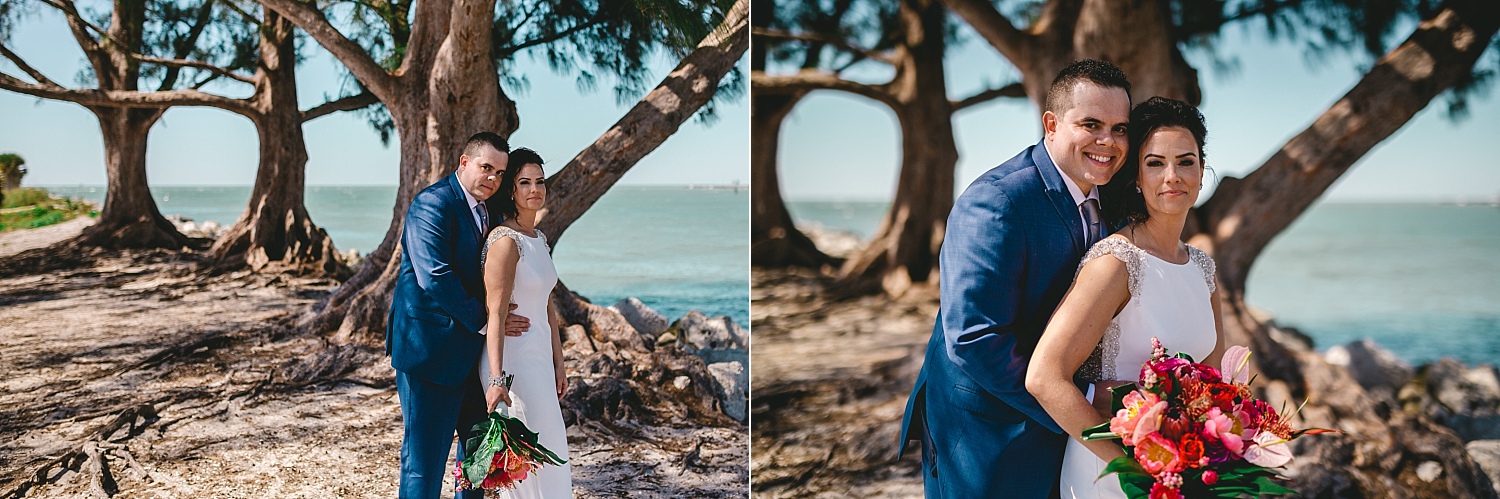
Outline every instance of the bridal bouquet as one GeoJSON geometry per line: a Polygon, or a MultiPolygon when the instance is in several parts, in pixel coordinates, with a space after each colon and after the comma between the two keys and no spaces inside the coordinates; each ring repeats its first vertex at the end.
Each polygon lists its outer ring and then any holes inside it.
{"type": "Polygon", "coordinates": [[[1237,345],[1226,350],[1220,370],[1194,361],[1183,352],[1170,357],[1157,339],[1153,338],[1153,354],[1142,368],[1139,384],[1119,386],[1112,390],[1115,416],[1108,422],[1083,431],[1084,440],[1120,439],[1127,455],[1108,462],[1104,474],[1119,473],[1123,491],[1131,498],[1167,499],[1274,495],[1295,493],[1271,480],[1277,474],[1271,469],[1282,467],[1293,458],[1287,442],[1300,436],[1333,431],[1320,429],[1292,430],[1285,418],[1265,402],[1252,397],[1248,372],[1249,349],[1237,345]]]}
{"type": "Polygon", "coordinates": [[[514,489],[516,485],[543,465],[560,465],[565,462],[538,442],[538,434],[528,429],[521,420],[505,415],[505,408],[502,402],[500,410],[490,413],[488,419],[475,425],[471,431],[474,436],[465,441],[466,458],[454,468],[457,490],[468,490],[476,488],[487,490],[514,489]]]}

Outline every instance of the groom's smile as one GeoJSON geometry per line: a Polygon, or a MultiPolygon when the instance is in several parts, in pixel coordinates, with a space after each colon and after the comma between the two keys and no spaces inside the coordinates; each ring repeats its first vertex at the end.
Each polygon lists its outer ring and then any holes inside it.
{"type": "Polygon", "coordinates": [[[1071,93],[1071,106],[1060,116],[1048,111],[1043,117],[1048,152],[1056,165],[1084,192],[1089,192],[1093,186],[1106,184],[1123,164],[1128,147],[1126,128],[1129,118],[1129,97],[1124,89],[1103,86],[1084,81],[1076,84],[1071,93]]]}

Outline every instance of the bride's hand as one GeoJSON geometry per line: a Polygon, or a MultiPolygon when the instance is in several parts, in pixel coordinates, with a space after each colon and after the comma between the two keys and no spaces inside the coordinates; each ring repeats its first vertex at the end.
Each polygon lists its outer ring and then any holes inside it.
{"type": "Polygon", "coordinates": [[[568,383],[566,375],[563,369],[556,369],[555,373],[557,392],[558,399],[561,400],[567,391],[568,383]]]}
{"type": "Polygon", "coordinates": [[[1112,401],[1112,394],[1110,390],[1115,387],[1123,385],[1130,385],[1134,382],[1114,380],[1108,381],[1100,381],[1095,383],[1095,390],[1092,403],[1097,413],[1106,419],[1112,418],[1115,414],[1111,411],[1112,401]]]}
{"type": "Polygon", "coordinates": [[[487,407],[487,412],[493,412],[497,406],[499,402],[505,402],[509,407],[512,403],[508,389],[500,386],[489,386],[486,391],[485,395],[487,407]]]}

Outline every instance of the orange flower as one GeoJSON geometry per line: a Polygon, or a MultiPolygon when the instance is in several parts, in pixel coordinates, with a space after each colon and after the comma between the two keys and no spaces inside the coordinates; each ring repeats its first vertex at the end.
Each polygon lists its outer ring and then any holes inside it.
{"type": "Polygon", "coordinates": [[[1204,448],[1202,439],[1197,434],[1187,433],[1181,438],[1178,443],[1181,459],[1185,462],[1188,467],[1198,467],[1203,464],[1204,448]]]}

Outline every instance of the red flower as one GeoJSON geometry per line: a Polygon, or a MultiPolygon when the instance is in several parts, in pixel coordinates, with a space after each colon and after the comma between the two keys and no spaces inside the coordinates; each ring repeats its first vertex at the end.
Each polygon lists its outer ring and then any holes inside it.
{"type": "Polygon", "coordinates": [[[1239,396],[1239,389],[1233,385],[1222,383],[1209,384],[1209,394],[1212,400],[1212,405],[1217,408],[1226,413],[1232,412],[1235,403],[1235,399],[1239,396]]]}
{"type": "Polygon", "coordinates": [[[1179,490],[1174,488],[1169,488],[1160,483],[1154,483],[1149,494],[1149,499],[1182,499],[1182,496],[1179,490]]]}
{"type": "Polygon", "coordinates": [[[1215,471],[1209,470],[1205,470],[1201,476],[1202,482],[1206,485],[1211,485],[1215,484],[1218,480],[1218,475],[1215,471]]]}

